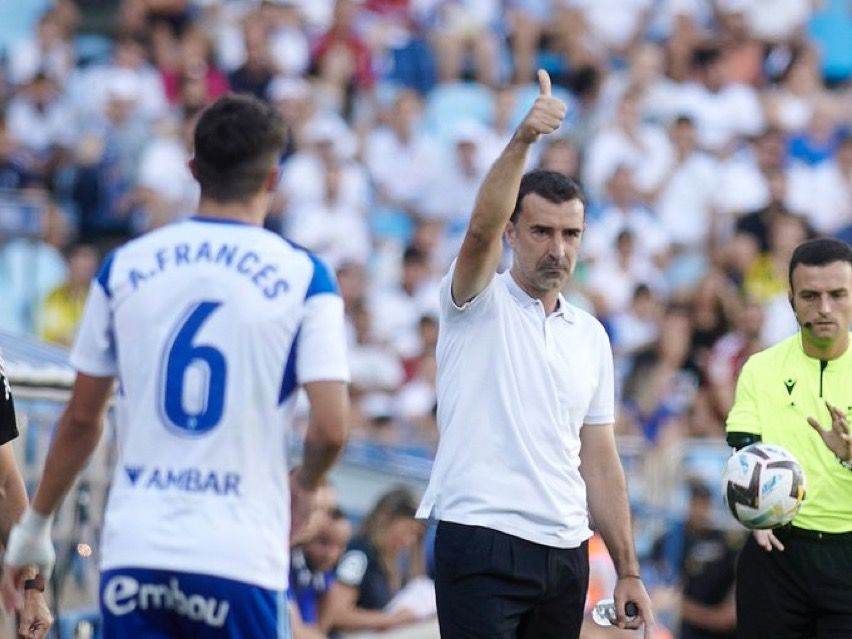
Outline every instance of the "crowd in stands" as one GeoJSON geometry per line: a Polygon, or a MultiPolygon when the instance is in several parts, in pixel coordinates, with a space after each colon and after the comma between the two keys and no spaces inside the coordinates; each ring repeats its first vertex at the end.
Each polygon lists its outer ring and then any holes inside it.
{"type": "Polygon", "coordinates": [[[852,17],[842,0],[313,0],[38,0],[10,10],[1,23],[0,134],[0,284],[3,329],[70,345],[89,281],[104,253],[133,236],[192,214],[199,193],[185,162],[192,152],[192,127],[202,107],[228,91],[251,93],[278,106],[292,134],[281,162],[281,181],[267,227],[320,254],[337,271],[349,319],[356,433],[387,444],[415,442],[428,454],[435,442],[435,348],[438,283],[457,249],[482,176],[535,96],[534,69],[547,67],[570,111],[562,129],[539,145],[529,165],[565,172],[581,182],[587,198],[587,229],[582,263],[569,297],[605,322],[616,353],[621,408],[619,432],[640,434],[652,445],[668,427],[695,437],[719,437],[738,368],[750,352],[796,330],[786,299],[786,261],[794,245],[809,234],[852,236],[852,17]]]}
{"type": "MultiPolygon", "coordinates": [[[[435,360],[439,281],[457,250],[482,177],[537,94],[535,68],[546,68],[554,79],[554,93],[569,105],[564,126],[537,146],[529,165],[562,172],[581,182],[587,201],[583,258],[567,296],[602,319],[614,344],[620,408],[618,432],[640,436],[652,451],[684,436],[720,440],[738,371],[749,354],[797,330],[786,294],[787,261],[794,246],[809,235],[852,236],[852,13],[846,0],[33,0],[0,6],[0,328],[70,346],[92,277],[105,253],[138,234],[193,214],[199,191],[187,168],[194,123],[203,107],[228,91],[254,94],[279,108],[291,132],[267,228],[316,252],[336,270],[349,324],[354,435],[429,455],[435,445],[435,360]]],[[[334,592],[337,620],[360,619],[359,584],[343,579],[334,592]]],[[[409,544],[416,531],[409,514],[396,540],[374,539],[365,524],[361,541],[376,567],[384,565],[382,543],[409,544]]],[[[304,547],[324,567],[351,532],[331,516],[324,547],[304,547]]]]}

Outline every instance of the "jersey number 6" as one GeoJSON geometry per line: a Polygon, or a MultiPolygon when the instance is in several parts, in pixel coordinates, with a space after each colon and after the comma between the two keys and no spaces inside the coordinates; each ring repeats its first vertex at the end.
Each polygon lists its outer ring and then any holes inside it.
{"type": "Polygon", "coordinates": [[[227,370],[224,354],[213,346],[193,344],[193,340],[205,322],[223,303],[214,301],[203,301],[192,306],[173,332],[168,348],[162,384],[163,412],[167,421],[185,435],[201,435],[216,427],[223,415],[227,370]],[[187,409],[185,400],[191,400],[194,407],[187,409]],[[191,372],[193,384],[187,382],[191,372]]]}

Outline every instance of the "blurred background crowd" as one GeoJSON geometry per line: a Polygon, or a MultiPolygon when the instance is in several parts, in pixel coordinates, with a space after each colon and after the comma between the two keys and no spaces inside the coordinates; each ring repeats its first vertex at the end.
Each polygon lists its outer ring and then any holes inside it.
{"type": "Polygon", "coordinates": [[[547,68],[569,112],[563,127],[536,146],[529,165],[568,173],[580,182],[588,199],[583,257],[567,296],[605,322],[615,350],[620,433],[640,440],[650,479],[645,499],[667,504],[674,451],[687,439],[720,442],[738,371],[749,354],[797,330],[786,293],[788,256],[799,241],[818,234],[852,240],[852,4],[847,0],[30,0],[0,3],[0,320],[3,330],[67,346],[72,342],[90,281],[106,251],[138,234],[193,214],[199,192],[187,168],[194,123],[203,107],[228,91],[254,94],[280,108],[291,134],[267,227],[320,254],[337,272],[349,327],[355,438],[429,457],[435,446],[435,357],[439,282],[460,243],[479,183],[538,92],[534,69],[547,68]]]}

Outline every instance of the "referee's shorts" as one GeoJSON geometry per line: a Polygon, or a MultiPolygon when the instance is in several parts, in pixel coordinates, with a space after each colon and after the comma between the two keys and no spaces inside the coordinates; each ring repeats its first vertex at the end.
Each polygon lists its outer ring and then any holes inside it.
{"type": "Polygon", "coordinates": [[[488,528],[440,521],[437,528],[435,543],[435,582],[441,639],[577,639],[582,623],[589,573],[587,541],[577,548],[562,549],[541,545],[488,528]]]}
{"type": "Polygon", "coordinates": [[[784,546],[785,551],[766,551],[750,536],[740,556],[737,568],[736,602],[737,610],[737,635],[739,639],[852,639],[852,533],[830,534],[786,526],[772,531],[784,546]]]}

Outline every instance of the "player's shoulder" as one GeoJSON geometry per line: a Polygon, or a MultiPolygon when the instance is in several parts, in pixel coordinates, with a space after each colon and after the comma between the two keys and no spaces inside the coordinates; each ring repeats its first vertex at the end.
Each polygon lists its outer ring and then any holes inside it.
{"type": "Polygon", "coordinates": [[[326,293],[339,294],[336,277],[332,268],[319,256],[307,248],[286,238],[279,236],[274,236],[287,246],[289,251],[302,257],[309,266],[309,276],[310,278],[306,294],[306,298],[322,293],[326,293]]]}

